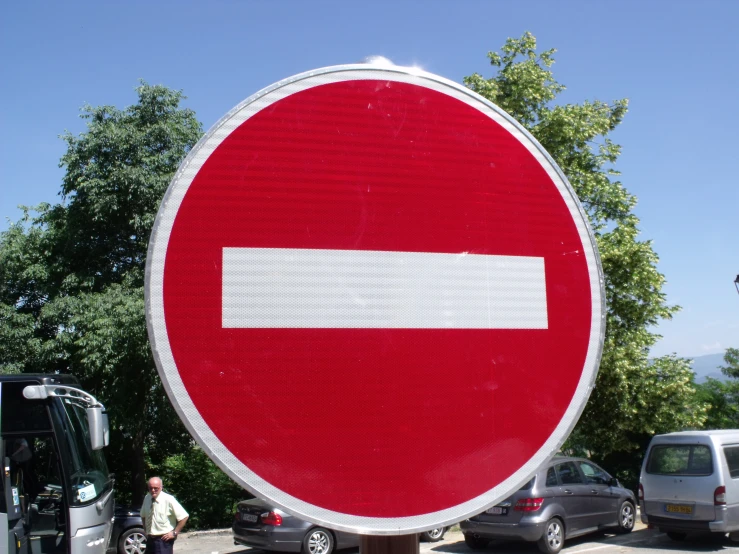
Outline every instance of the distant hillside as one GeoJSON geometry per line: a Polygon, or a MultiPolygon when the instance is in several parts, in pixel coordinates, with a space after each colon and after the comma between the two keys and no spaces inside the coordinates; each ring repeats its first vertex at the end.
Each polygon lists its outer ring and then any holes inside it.
{"type": "Polygon", "coordinates": [[[696,376],[696,383],[703,383],[709,377],[724,381],[728,378],[724,376],[719,367],[725,365],[723,358],[724,354],[722,353],[695,357],[693,360],[692,368],[696,376]]]}

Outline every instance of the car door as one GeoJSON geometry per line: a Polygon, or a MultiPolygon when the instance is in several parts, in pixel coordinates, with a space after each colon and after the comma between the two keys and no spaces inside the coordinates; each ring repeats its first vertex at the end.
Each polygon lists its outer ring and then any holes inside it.
{"type": "Polygon", "coordinates": [[[592,527],[592,523],[590,519],[591,509],[590,496],[591,498],[590,486],[585,481],[577,465],[573,461],[559,462],[555,467],[561,486],[561,501],[567,513],[567,519],[566,526],[568,534],[592,527]]]}
{"type": "Polygon", "coordinates": [[[591,498],[591,513],[589,520],[591,526],[600,526],[613,525],[617,523],[618,507],[618,503],[619,497],[613,490],[609,483],[611,478],[606,472],[596,465],[590,462],[580,461],[577,463],[590,490],[591,498]]]}

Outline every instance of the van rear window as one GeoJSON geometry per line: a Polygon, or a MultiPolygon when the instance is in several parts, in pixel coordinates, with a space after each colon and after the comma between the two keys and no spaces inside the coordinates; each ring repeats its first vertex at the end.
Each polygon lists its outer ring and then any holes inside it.
{"type": "Polygon", "coordinates": [[[703,445],[659,445],[651,449],[646,469],[648,474],[687,476],[701,476],[710,475],[714,472],[710,447],[703,445]]]}
{"type": "Polygon", "coordinates": [[[739,446],[728,446],[724,448],[724,452],[731,478],[734,479],[739,479],[739,446]]]}

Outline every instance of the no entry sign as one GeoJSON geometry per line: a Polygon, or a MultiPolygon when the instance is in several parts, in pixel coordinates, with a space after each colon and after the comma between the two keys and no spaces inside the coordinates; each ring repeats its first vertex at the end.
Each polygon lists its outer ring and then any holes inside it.
{"type": "Polygon", "coordinates": [[[478,512],[515,490],[560,447],[578,419],[594,382],[601,353],[604,324],[602,280],[598,257],[585,215],[564,176],[534,139],[500,109],[464,88],[439,77],[408,68],[350,65],[320,69],[282,81],[247,99],[218,122],[190,153],[171,183],[157,217],[147,260],[147,319],[156,362],[170,398],[195,439],[230,476],[251,491],[304,518],[334,528],[370,534],[410,533],[457,521],[478,512]]]}

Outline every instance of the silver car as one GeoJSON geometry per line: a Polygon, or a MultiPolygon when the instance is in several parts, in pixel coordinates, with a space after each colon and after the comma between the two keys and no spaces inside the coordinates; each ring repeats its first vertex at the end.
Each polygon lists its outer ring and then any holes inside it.
{"type": "MultiPolygon", "coordinates": [[[[232,527],[234,543],[267,551],[301,553],[306,554],[331,554],[335,550],[358,547],[360,542],[359,535],[327,529],[293,516],[275,507],[270,503],[256,498],[239,502],[232,527]]],[[[443,527],[421,533],[418,538],[431,542],[441,541],[449,528],[443,527]]]]}
{"type": "Polygon", "coordinates": [[[555,554],[561,550],[566,539],[605,529],[612,529],[626,534],[634,529],[636,510],[636,500],[633,492],[622,487],[618,481],[597,465],[587,459],[564,457],[555,457],[547,465],[543,466],[529,482],[512,496],[482,513],[460,523],[466,544],[474,550],[484,549],[490,540],[517,540],[537,542],[540,550],[548,554],[555,554]]]}

